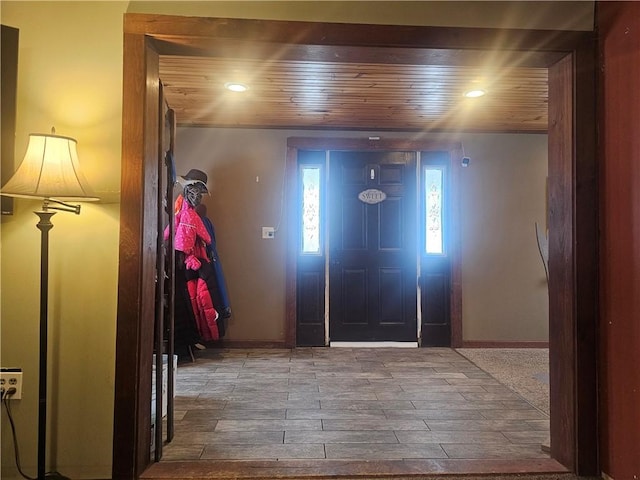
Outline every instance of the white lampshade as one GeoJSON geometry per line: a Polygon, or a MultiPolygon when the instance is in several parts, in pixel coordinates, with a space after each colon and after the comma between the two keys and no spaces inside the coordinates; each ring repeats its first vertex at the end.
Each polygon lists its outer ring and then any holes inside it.
{"type": "Polygon", "coordinates": [[[24,159],[14,174],[2,188],[0,193],[5,196],[48,199],[46,198],[76,201],[99,201],[82,174],[79,163],[76,140],[72,138],[50,134],[30,134],[28,146],[24,159]]]}

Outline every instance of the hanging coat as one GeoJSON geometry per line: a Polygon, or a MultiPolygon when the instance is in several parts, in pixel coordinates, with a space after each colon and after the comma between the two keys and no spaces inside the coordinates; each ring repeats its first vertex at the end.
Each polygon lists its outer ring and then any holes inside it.
{"type": "MultiPolygon", "coordinates": [[[[184,268],[177,270],[182,272],[186,279],[186,284],[192,316],[191,323],[195,324],[196,329],[202,341],[218,340],[221,334],[217,324],[219,315],[213,304],[212,295],[213,288],[203,276],[210,262],[207,256],[206,246],[211,243],[211,237],[200,217],[191,205],[180,196],[176,201],[175,228],[174,246],[175,250],[183,253],[178,257],[183,259],[184,268]]],[[[164,233],[165,239],[168,239],[169,234],[168,227],[164,233]]]]}
{"type": "Polygon", "coordinates": [[[218,314],[214,307],[208,287],[204,279],[197,277],[187,279],[187,286],[189,293],[197,328],[201,338],[204,341],[219,340],[219,332],[217,324],[218,314]]]}
{"type": "Polygon", "coordinates": [[[213,268],[213,272],[215,284],[215,290],[213,293],[214,299],[214,303],[222,318],[227,318],[231,316],[231,307],[226,282],[223,271],[221,262],[217,252],[214,226],[208,217],[203,216],[202,219],[204,225],[211,238],[211,242],[206,246],[207,256],[211,262],[213,268]]]}
{"type": "MultiPolygon", "coordinates": [[[[174,217],[175,229],[174,246],[175,250],[183,252],[186,256],[185,263],[189,267],[188,261],[194,261],[188,257],[193,255],[198,259],[207,259],[206,245],[211,244],[211,237],[201,218],[193,207],[180,196],[176,201],[176,213],[174,217]]],[[[164,237],[166,241],[169,236],[168,225],[164,232],[164,237]]],[[[190,268],[196,271],[197,268],[190,268]]],[[[198,264],[194,262],[194,267],[198,264]]]]}

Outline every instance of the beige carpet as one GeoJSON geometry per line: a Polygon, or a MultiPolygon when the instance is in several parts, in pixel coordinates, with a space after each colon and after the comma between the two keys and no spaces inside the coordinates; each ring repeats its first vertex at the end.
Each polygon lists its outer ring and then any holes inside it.
{"type": "Polygon", "coordinates": [[[533,349],[523,348],[462,348],[455,350],[480,368],[520,395],[532,405],[549,416],[549,362],[548,349],[537,348],[533,349]]]}

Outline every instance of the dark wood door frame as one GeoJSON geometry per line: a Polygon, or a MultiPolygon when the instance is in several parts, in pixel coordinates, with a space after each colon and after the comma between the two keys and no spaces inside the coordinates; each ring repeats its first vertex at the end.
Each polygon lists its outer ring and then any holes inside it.
{"type": "MultiPolygon", "coordinates": [[[[453,347],[462,347],[462,298],[460,244],[460,227],[459,196],[455,190],[458,184],[460,164],[454,160],[462,158],[462,143],[454,141],[428,141],[393,139],[370,140],[362,138],[310,137],[293,137],[288,140],[285,192],[286,204],[288,208],[286,214],[287,224],[291,226],[297,225],[297,173],[298,169],[297,158],[299,150],[347,150],[372,151],[376,150],[395,151],[449,151],[452,190],[451,194],[449,243],[450,255],[452,264],[450,309],[451,317],[451,342],[453,347]]],[[[286,278],[285,344],[294,348],[296,340],[297,256],[296,247],[287,248],[286,278]]],[[[295,247],[298,243],[298,232],[292,226],[289,230],[288,244],[295,247]]]]}
{"type": "Polygon", "coordinates": [[[595,110],[596,105],[594,33],[574,32],[401,26],[390,26],[182,17],[136,14],[125,14],[124,25],[122,171],[113,458],[113,479],[137,479],[150,464],[150,411],[157,217],[158,108],[158,73],[159,55],[185,54],[201,56],[250,39],[275,52],[285,44],[295,44],[301,56],[309,45],[316,55],[326,46],[388,47],[389,55],[380,54],[380,63],[393,63],[393,48],[400,47],[423,54],[421,64],[431,51],[438,53],[441,62],[457,63],[466,50],[496,51],[496,46],[505,45],[504,66],[528,63],[549,68],[549,224],[550,312],[551,456],[569,469],[582,475],[598,475],[596,346],[598,286],[597,281],[597,224],[598,216],[595,110]]]}

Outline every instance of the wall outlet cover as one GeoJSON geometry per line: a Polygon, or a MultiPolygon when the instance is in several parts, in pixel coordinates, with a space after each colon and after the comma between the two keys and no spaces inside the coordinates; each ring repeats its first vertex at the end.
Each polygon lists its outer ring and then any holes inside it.
{"type": "Polygon", "coordinates": [[[22,370],[19,368],[2,368],[0,372],[0,388],[3,399],[5,393],[10,388],[15,388],[16,392],[11,395],[10,399],[18,400],[22,398],[22,370]]]}
{"type": "Polygon", "coordinates": [[[265,239],[271,239],[275,238],[275,228],[273,227],[262,227],[262,238],[265,239]]]}

